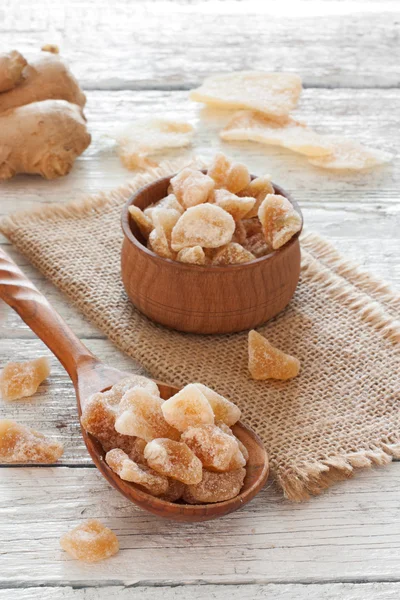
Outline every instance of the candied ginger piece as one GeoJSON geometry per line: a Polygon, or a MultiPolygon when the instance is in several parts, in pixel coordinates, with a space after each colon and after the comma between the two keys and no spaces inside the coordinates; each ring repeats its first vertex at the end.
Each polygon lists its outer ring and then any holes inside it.
{"type": "Polygon", "coordinates": [[[178,252],[177,256],[177,260],[183,263],[186,263],[200,265],[206,265],[206,257],[204,251],[201,246],[194,246],[192,247],[184,248],[178,252]]]}
{"type": "Polygon", "coordinates": [[[144,454],[144,450],[147,443],[145,440],[137,437],[135,437],[132,444],[129,454],[129,458],[135,462],[141,464],[145,464],[144,454]]]}
{"type": "Polygon", "coordinates": [[[245,232],[245,239],[251,238],[253,235],[257,234],[262,233],[262,227],[260,221],[256,218],[246,218],[241,221],[243,227],[245,232]]]}
{"type": "Polygon", "coordinates": [[[180,481],[176,480],[177,479],[168,478],[169,485],[166,493],[160,497],[165,501],[171,502],[175,502],[181,498],[183,494],[185,489],[185,485],[180,481]]]}
{"type": "Polygon", "coordinates": [[[225,423],[221,421],[216,422],[216,424],[223,431],[229,435],[233,436],[236,440],[238,444],[239,448],[239,449],[245,460],[247,463],[247,461],[249,457],[249,453],[246,447],[241,441],[240,439],[236,437],[231,428],[225,423]]]}
{"type": "Polygon", "coordinates": [[[261,232],[252,235],[246,239],[243,243],[243,247],[257,258],[264,256],[271,252],[272,250],[271,246],[266,242],[264,234],[261,232]]]}
{"type": "Polygon", "coordinates": [[[238,243],[232,243],[232,242],[220,248],[215,254],[212,261],[212,265],[227,265],[251,262],[253,260],[256,258],[254,255],[238,243]]]}
{"type": "Polygon", "coordinates": [[[249,370],[252,378],[258,380],[273,379],[286,380],[297,376],[300,369],[300,363],[298,359],[281,351],[268,342],[269,341],[254,330],[250,330],[248,338],[249,370]]]}
{"type": "Polygon", "coordinates": [[[185,443],[163,438],[153,440],[147,444],[144,454],[149,466],[156,471],[161,474],[178,480],[186,484],[192,484],[199,483],[202,478],[202,463],[185,443]]]}
{"type": "Polygon", "coordinates": [[[246,230],[242,220],[236,222],[236,226],[234,234],[231,241],[242,245],[245,241],[247,236],[246,230]]]}
{"type": "Polygon", "coordinates": [[[11,420],[5,419],[0,419],[0,461],[6,463],[25,463],[29,462],[36,463],[54,463],[63,455],[63,445],[28,427],[11,420]]]}
{"type": "Polygon", "coordinates": [[[262,202],[267,194],[274,194],[275,192],[274,188],[270,180],[270,176],[264,176],[253,179],[250,183],[245,189],[241,191],[239,195],[254,197],[255,199],[255,204],[246,216],[246,220],[257,216],[259,207],[262,202]]]}
{"type": "Polygon", "coordinates": [[[162,412],[166,421],[180,432],[184,431],[191,426],[195,427],[204,424],[214,424],[214,414],[211,406],[205,395],[202,392],[195,384],[188,384],[177,393],[167,400],[162,405],[162,412]]]}
{"type": "Polygon", "coordinates": [[[225,472],[214,472],[203,469],[203,479],[197,484],[187,486],[183,495],[183,500],[190,504],[212,503],[225,501],[235,497],[239,494],[242,487],[246,473],[245,468],[240,468],[233,471],[225,472]]]}
{"type": "Polygon", "coordinates": [[[115,422],[115,430],[119,433],[132,436],[136,436],[146,441],[150,441],[155,438],[159,437],[175,439],[179,439],[180,433],[169,424],[164,417],[162,409],[164,402],[161,398],[153,395],[146,390],[141,388],[135,388],[126,393],[123,397],[119,406],[119,415],[115,422]]]}
{"type": "Polygon", "coordinates": [[[261,71],[239,71],[231,73],[212,76],[205,79],[201,87],[191,91],[189,99],[223,108],[236,109],[252,109],[276,118],[286,117],[292,109],[296,106],[302,90],[301,78],[297,75],[286,73],[269,73],[261,71]]]}
{"type": "Polygon", "coordinates": [[[190,427],[182,434],[181,441],[187,444],[188,446],[201,461],[203,466],[209,470],[224,471],[228,470],[231,461],[238,449],[238,445],[233,437],[228,435],[215,425],[203,425],[196,427],[190,427]]]}
{"type": "Polygon", "coordinates": [[[155,203],[150,205],[143,211],[146,216],[152,221],[152,214],[154,210],[162,208],[165,209],[172,209],[177,211],[181,214],[185,211],[178,201],[175,195],[171,193],[167,196],[163,198],[155,203]]]}
{"type": "Polygon", "coordinates": [[[289,201],[285,197],[278,195],[267,195],[260,206],[258,213],[259,219],[261,223],[266,241],[271,245],[274,250],[278,249],[289,241],[296,233],[300,231],[302,223],[300,216],[289,201]]]}
{"type": "Polygon", "coordinates": [[[139,207],[133,205],[129,207],[129,212],[131,216],[137,225],[143,237],[147,240],[150,234],[154,227],[152,221],[144,213],[139,207]]]}
{"type": "Polygon", "coordinates": [[[126,453],[119,449],[113,449],[107,453],[105,459],[110,468],[123,480],[135,483],[144,487],[154,496],[159,496],[167,492],[169,486],[167,477],[159,474],[144,464],[140,465],[133,461],[126,453]]]}
{"type": "Polygon", "coordinates": [[[90,519],[79,525],[63,535],[60,540],[60,544],[63,550],[75,559],[91,563],[99,561],[110,557],[118,552],[119,548],[118,540],[114,532],[109,529],[96,519],[90,519]]]}
{"type": "Polygon", "coordinates": [[[328,141],[326,136],[322,136],[308,127],[304,124],[290,117],[283,121],[279,121],[269,118],[264,115],[250,111],[240,111],[234,115],[229,123],[220,133],[220,137],[225,141],[251,141],[258,142],[262,144],[280,146],[301,154],[312,157],[326,155],[332,153],[332,144],[328,141]]]}
{"type": "Polygon", "coordinates": [[[50,374],[50,363],[48,357],[42,357],[37,359],[20,363],[16,362],[6,364],[0,373],[0,391],[1,395],[4,400],[14,400],[32,396],[37,390],[39,386],[50,374]]]}
{"type": "Polygon", "coordinates": [[[170,242],[172,231],[175,225],[181,216],[181,212],[171,208],[161,207],[157,207],[153,209],[152,216],[152,221],[155,227],[160,227],[164,233],[167,239],[168,243],[170,242]]]}
{"type": "Polygon", "coordinates": [[[230,192],[236,194],[249,185],[250,181],[250,175],[246,166],[240,163],[233,163],[222,153],[217,153],[214,158],[206,174],[214,180],[216,189],[224,188],[230,192]]]}
{"type": "Polygon", "coordinates": [[[198,245],[204,248],[215,248],[230,242],[235,230],[235,222],[231,215],[219,207],[212,204],[202,204],[190,208],[182,215],[176,224],[172,232],[171,245],[173,250],[178,251],[184,248],[196,246],[198,245]]]}
{"type": "Polygon", "coordinates": [[[153,222],[155,227],[150,234],[148,240],[148,247],[156,254],[163,258],[174,259],[175,256],[170,247],[166,233],[159,220],[155,214],[153,214],[153,222]]]}
{"type": "Polygon", "coordinates": [[[190,168],[185,168],[172,178],[170,184],[173,192],[178,200],[184,208],[189,208],[206,202],[214,188],[214,180],[200,171],[190,168]]]}
{"type": "Polygon", "coordinates": [[[147,157],[164,149],[182,147],[190,145],[194,132],[194,128],[188,123],[173,121],[166,119],[145,119],[134,122],[127,126],[124,126],[124,130],[117,134],[118,151],[122,164],[129,169],[145,168],[158,164],[147,157]]]}
{"type": "Polygon", "coordinates": [[[107,399],[108,403],[112,403],[114,404],[119,403],[126,392],[137,387],[145,389],[150,393],[157,396],[160,396],[160,391],[155,381],[144,376],[138,375],[131,375],[124,378],[119,381],[109,390],[104,393],[107,399]]]}
{"type": "Polygon", "coordinates": [[[216,420],[225,423],[228,427],[233,425],[241,418],[241,411],[235,404],[216,392],[210,388],[200,383],[194,383],[195,386],[201,391],[208,401],[213,411],[216,420]]]}
{"type": "Polygon", "coordinates": [[[253,207],[255,203],[255,199],[251,197],[240,197],[224,189],[219,189],[215,191],[214,199],[215,197],[215,204],[231,214],[235,221],[242,220],[253,207]]]}
{"type": "Polygon", "coordinates": [[[394,156],[387,152],[381,150],[364,146],[357,142],[338,136],[326,136],[327,141],[331,142],[332,148],[332,153],[328,155],[309,158],[309,162],[313,165],[327,169],[336,170],[363,170],[372,168],[390,162],[394,156]]]}

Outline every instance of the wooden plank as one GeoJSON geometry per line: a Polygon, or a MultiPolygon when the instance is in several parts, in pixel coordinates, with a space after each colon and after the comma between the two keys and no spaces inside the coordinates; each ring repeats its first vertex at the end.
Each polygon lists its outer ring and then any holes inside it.
{"type": "Polygon", "coordinates": [[[398,493],[400,482],[400,462],[383,469],[361,472],[357,478],[343,483],[311,502],[298,504],[289,503],[269,484],[256,499],[240,511],[218,520],[199,524],[178,523],[159,519],[137,508],[112,489],[96,470],[84,468],[0,468],[1,485],[0,510],[2,538],[0,558],[0,586],[58,584],[82,586],[102,584],[121,585],[172,585],[186,583],[303,583],[399,581],[398,558],[400,547],[400,519],[398,493]],[[77,523],[92,517],[99,518],[118,535],[121,550],[118,555],[102,563],[87,565],[71,559],[59,547],[59,537],[77,523]]]}
{"type": "Polygon", "coordinates": [[[2,2],[0,24],[2,47],[11,49],[16,45],[22,50],[39,49],[43,43],[54,42],[59,44],[65,57],[70,61],[78,78],[86,89],[175,89],[197,85],[207,74],[229,70],[251,69],[286,70],[302,74],[306,86],[349,87],[397,87],[400,80],[397,57],[394,51],[399,33],[399,4],[393,1],[343,2],[332,1],[316,2],[284,0],[278,3],[243,2],[234,0],[184,2],[171,0],[163,2],[119,1],[109,4],[106,0],[62,3],[24,2],[17,4],[11,0],[2,2]]]}
{"type": "Polygon", "coordinates": [[[68,587],[46,587],[22,589],[6,589],[0,590],[0,600],[151,600],[202,600],[209,598],[216,600],[224,600],[228,597],[232,600],[252,600],[256,599],[281,600],[343,600],[398,600],[400,592],[400,583],[384,583],[342,584],[335,584],[308,585],[292,584],[278,584],[222,585],[206,585],[198,586],[188,585],[151,587],[133,587],[113,586],[79,589],[68,587]]]}

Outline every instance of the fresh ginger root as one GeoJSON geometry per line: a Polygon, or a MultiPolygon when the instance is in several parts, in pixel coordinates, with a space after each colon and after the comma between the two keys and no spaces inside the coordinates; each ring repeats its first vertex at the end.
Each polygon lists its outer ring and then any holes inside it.
{"type": "Polygon", "coordinates": [[[8,53],[0,54],[0,92],[4,92],[12,89],[22,80],[22,73],[27,63],[26,59],[17,51],[15,50],[8,53]]]}
{"type": "Polygon", "coordinates": [[[90,144],[91,137],[86,128],[86,122],[81,108],[75,104],[62,100],[46,100],[28,104],[14,108],[0,114],[0,181],[8,179],[19,173],[39,174],[46,179],[51,179],[67,174],[72,167],[75,160],[90,144]]]}
{"type": "Polygon", "coordinates": [[[81,90],[78,83],[67,67],[57,55],[47,52],[43,52],[38,59],[33,61],[24,68],[23,77],[22,82],[6,92],[0,93],[0,113],[9,109],[28,104],[42,100],[53,99],[65,100],[83,107],[86,102],[86,98],[84,94],[81,90]]]}

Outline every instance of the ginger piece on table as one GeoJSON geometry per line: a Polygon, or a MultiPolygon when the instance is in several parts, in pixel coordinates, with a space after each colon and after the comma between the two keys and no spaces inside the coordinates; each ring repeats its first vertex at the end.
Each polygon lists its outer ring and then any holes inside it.
{"type": "Polygon", "coordinates": [[[6,364],[0,373],[0,392],[2,399],[10,401],[32,396],[37,390],[40,385],[50,374],[50,360],[46,357],[41,357],[37,359],[20,363],[16,362],[6,364]]]}
{"type": "Polygon", "coordinates": [[[216,421],[224,422],[228,427],[233,425],[241,418],[241,411],[235,404],[216,392],[210,388],[200,383],[193,383],[203,394],[211,406],[216,421]]]}
{"type": "Polygon", "coordinates": [[[109,529],[96,519],[90,519],[82,523],[63,535],[60,539],[61,548],[65,551],[72,557],[78,560],[90,563],[96,562],[110,557],[118,552],[119,548],[118,540],[114,532],[109,529]]]}
{"type": "Polygon", "coordinates": [[[225,433],[218,427],[214,425],[202,425],[195,427],[190,427],[182,434],[181,441],[187,444],[188,446],[200,460],[205,469],[218,471],[227,471],[234,456],[237,453],[238,445],[233,437],[225,433]]]}
{"type": "Polygon", "coordinates": [[[310,164],[326,169],[335,170],[347,170],[356,171],[369,169],[389,162],[393,159],[393,155],[382,150],[364,146],[355,141],[338,136],[325,136],[326,140],[331,144],[332,148],[331,154],[320,156],[315,156],[308,159],[310,164]]]}
{"type": "Polygon", "coordinates": [[[254,330],[251,330],[248,337],[249,370],[253,379],[260,380],[272,379],[285,380],[298,376],[300,368],[300,363],[298,359],[281,351],[268,342],[269,341],[254,330]]]}
{"type": "Polygon", "coordinates": [[[289,241],[296,233],[300,231],[302,225],[301,218],[288,199],[282,196],[269,194],[265,198],[261,204],[258,213],[259,219],[261,223],[264,235],[267,242],[274,250],[278,249],[289,241]]]}
{"type": "Polygon", "coordinates": [[[235,497],[240,493],[246,474],[245,468],[240,468],[233,471],[225,472],[214,472],[204,469],[202,480],[197,484],[192,484],[187,486],[183,495],[183,500],[190,504],[212,503],[225,501],[235,497]]]}
{"type": "Polygon", "coordinates": [[[126,453],[119,449],[114,449],[106,453],[105,459],[109,467],[123,480],[135,483],[144,487],[154,496],[159,496],[167,493],[169,487],[168,478],[160,474],[143,464],[138,464],[129,457],[126,453]]]}
{"type": "Polygon", "coordinates": [[[207,171],[207,175],[213,179],[215,183],[215,189],[225,188],[229,192],[236,194],[248,186],[250,182],[250,175],[246,166],[240,163],[232,163],[229,158],[222,153],[217,153],[207,171]]]}
{"type": "Polygon", "coordinates": [[[270,180],[269,174],[264,176],[255,178],[251,181],[247,187],[242,190],[239,194],[239,196],[251,197],[255,197],[255,204],[246,216],[246,220],[258,216],[258,210],[262,202],[265,198],[267,194],[275,194],[274,188],[270,180]]]}
{"type": "Polygon", "coordinates": [[[200,246],[203,248],[215,248],[221,246],[230,242],[235,230],[235,222],[231,215],[219,207],[212,204],[201,204],[187,209],[177,222],[172,232],[171,243],[172,249],[178,252],[184,248],[196,246],[200,246]]]}
{"type": "Polygon", "coordinates": [[[148,442],[155,438],[168,438],[176,440],[180,438],[179,432],[172,426],[168,423],[163,414],[163,405],[166,403],[160,398],[151,394],[147,390],[139,388],[135,388],[125,394],[119,406],[119,415],[115,422],[115,429],[119,433],[131,436],[136,436],[148,442]]]}
{"type": "Polygon", "coordinates": [[[48,43],[48,44],[43,45],[41,48],[42,51],[47,52],[54,54],[59,54],[59,46],[55,44],[48,43]]]}
{"type": "Polygon", "coordinates": [[[134,205],[129,207],[129,212],[131,216],[137,225],[143,237],[147,240],[150,234],[154,228],[153,224],[149,217],[138,207],[134,205]]]}
{"type": "Polygon", "coordinates": [[[8,53],[0,54],[0,92],[4,92],[12,89],[19,84],[22,80],[23,75],[22,74],[27,62],[25,58],[17,51],[15,50],[8,53]]]}
{"type": "Polygon", "coordinates": [[[192,247],[184,248],[178,252],[177,257],[177,261],[184,263],[190,264],[201,265],[205,265],[207,261],[206,256],[202,247],[197,245],[192,247]]]}
{"type": "Polygon", "coordinates": [[[48,464],[56,462],[63,455],[63,445],[28,427],[11,420],[5,419],[0,419],[0,462],[9,463],[44,463],[48,464]]]}
{"type": "Polygon", "coordinates": [[[198,170],[191,168],[185,168],[172,178],[170,182],[171,188],[177,199],[185,209],[207,202],[210,195],[214,188],[214,182],[212,178],[198,170]]]}
{"type": "Polygon", "coordinates": [[[251,109],[266,114],[273,118],[285,118],[292,109],[296,106],[302,90],[301,80],[299,76],[287,73],[269,73],[261,71],[238,71],[232,73],[213,76],[205,79],[201,87],[190,92],[190,99],[226,109],[251,109]]]}
{"type": "Polygon", "coordinates": [[[240,197],[224,189],[215,190],[214,199],[215,204],[231,214],[235,221],[239,221],[245,217],[253,207],[255,203],[255,198],[249,197],[240,197]]]}
{"type": "Polygon", "coordinates": [[[250,252],[242,246],[240,244],[232,242],[218,249],[214,256],[212,260],[212,265],[230,265],[243,263],[247,263],[253,261],[256,257],[250,252]]]}
{"type": "Polygon", "coordinates": [[[145,458],[149,466],[160,474],[167,476],[187,484],[192,484],[199,483],[202,478],[202,463],[185,443],[179,442],[164,438],[159,439],[155,439],[148,443],[144,452],[145,458]]]}
{"type": "Polygon", "coordinates": [[[188,384],[177,393],[163,403],[161,408],[165,419],[171,426],[182,432],[191,426],[195,427],[204,424],[214,424],[214,414],[211,405],[205,396],[196,384],[188,384]]]}

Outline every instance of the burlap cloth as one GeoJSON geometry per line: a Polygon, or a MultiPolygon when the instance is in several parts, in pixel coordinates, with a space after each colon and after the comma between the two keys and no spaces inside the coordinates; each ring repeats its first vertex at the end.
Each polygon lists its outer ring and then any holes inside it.
{"type": "Polygon", "coordinates": [[[303,235],[301,280],[293,300],[283,313],[259,329],[273,344],[301,360],[301,374],[288,382],[256,382],[249,377],[247,366],[247,334],[199,336],[171,331],[148,320],[135,309],[126,296],[120,276],[120,251],[122,239],[120,216],[122,204],[133,191],[153,179],[176,171],[176,164],[165,163],[150,172],[137,176],[124,188],[67,205],[50,205],[2,219],[0,229],[33,264],[65,293],[81,311],[103,331],[120,348],[143,365],[152,376],[179,386],[194,381],[203,382],[237,403],[243,411],[243,420],[256,430],[266,445],[270,458],[273,477],[289,499],[302,500],[321,491],[336,480],[350,476],[355,468],[388,463],[394,457],[400,458],[400,438],[399,355],[400,325],[398,321],[400,299],[386,285],[345,261],[330,244],[313,234],[303,235]]]}

